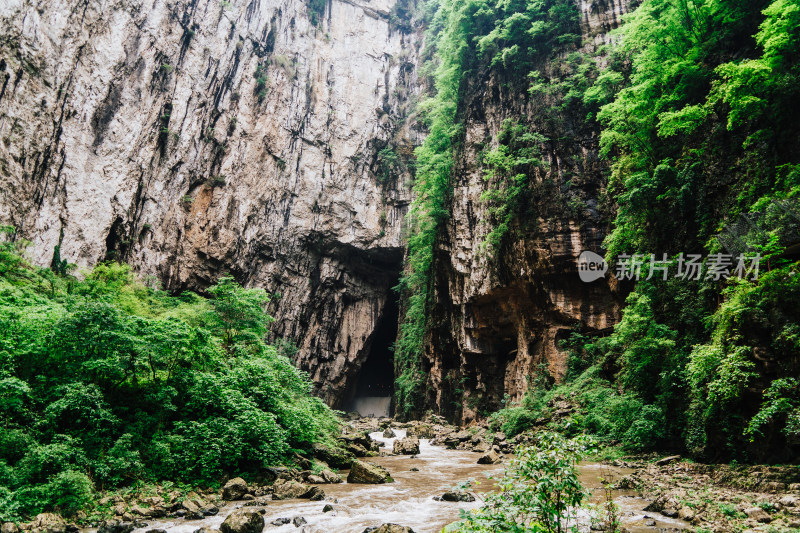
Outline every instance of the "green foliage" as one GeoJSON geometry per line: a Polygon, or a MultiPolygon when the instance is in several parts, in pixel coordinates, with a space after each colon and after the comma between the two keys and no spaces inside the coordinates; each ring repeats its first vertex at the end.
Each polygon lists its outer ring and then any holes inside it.
{"type": "Polygon", "coordinates": [[[176,297],[138,282],[128,266],[114,263],[99,264],[80,281],[30,266],[18,253],[18,246],[0,246],[12,265],[0,274],[0,420],[5,428],[0,434],[0,521],[16,520],[58,507],[62,513],[73,514],[91,502],[94,490],[167,480],[195,484],[216,484],[226,476],[257,473],[267,466],[289,462],[295,451],[309,450],[316,441],[330,442],[337,429],[337,418],[319,399],[312,397],[309,379],[263,340],[271,319],[262,310],[269,297],[263,290],[243,288],[227,275],[208,289],[210,300],[189,292],[176,297]]]}
{"type": "MultiPolygon", "coordinates": [[[[485,179],[490,185],[481,195],[481,200],[489,203],[488,213],[494,220],[493,227],[484,241],[493,251],[497,251],[513,220],[520,217],[521,205],[530,205],[533,193],[531,179],[542,164],[540,157],[540,146],[546,139],[542,136],[532,132],[526,127],[510,119],[506,119],[497,138],[498,146],[484,154],[485,179]]],[[[525,218],[535,220],[536,214],[526,214],[525,218]]]]}
{"type": "Polygon", "coordinates": [[[496,531],[558,533],[577,530],[577,526],[573,526],[578,508],[588,495],[578,479],[577,464],[590,448],[591,444],[585,437],[566,439],[558,433],[543,433],[538,436],[535,446],[522,446],[517,449],[514,457],[510,462],[503,477],[498,483],[499,491],[488,494],[483,507],[468,513],[462,512],[462,520],[450,531],[467,532],[492,532],[496,531]]]}

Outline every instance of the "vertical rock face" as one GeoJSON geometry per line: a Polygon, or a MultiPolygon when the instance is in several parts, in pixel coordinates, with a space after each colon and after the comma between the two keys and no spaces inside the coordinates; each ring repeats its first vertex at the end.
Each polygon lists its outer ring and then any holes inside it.
{"type": "MultiPolygon", "coordinates": [[[[543,102],[524,98],[518,90],[507,90],[501,80],[493,78],[475,81],[466,92],[472,95],[464,104],[466,134],[463,148],[457,158],[450,218],[440,238],[436,252],[435,299],[431,335],[423,362],[428,376],[427,402],[443,413],[466,423],[502,407],[505,395],[517,402],[536,379],[562,379],[567,369],[567,351],[560,345],[574,332],[601,332],[610,330],[620,317],[621,294],[607,278],[584,284],[578,276],[577,261],[581,251],[588,250],[603,254],[601,247],[607,225],[602,212],[601,194],[605,183],[605,165],[599,158],[598,133],[583,117],[565,115],[556,132],[548,129],[541,111],[543,102]],[[481,162],[481,150],[493,145],[505,119],[519,120],[526,116],[531,129],[548,136],[542,156],[546,172],[530,178],[534,183],[547,184],[551,192],[545,204],[533,206],[535,220],[518,220],[502,248],[493,254],[479,252],[491,228],[489,205],[480,198],[487,187],[481,162]]],[[[609,41],[607,32],[619,25],[621,16],[631,7],[626,0],[602,2],[580,2],[583,51],[590,52],[609,41]]],[[[542,73],[555,76],[548,65],[543,65],[542,73]]]]}
{"type": "MultiPolygon", "coordinates": [[[[61,258],[85,267],[105,259],[121,259],[170,290],[204,289],[224,272],[232,272],[239,281],[281,295],[272,302],[273,336],[291,339],[298,347],[294,360],[309,373],[330,405],[343,408],[384,318],[395,314],[387,304],[403,263],[401,224],[410,200],[409,160],[420,136],[408,118],[421,86],[416,77],[420,35],[409,31],[394,0],[329,0],[317,13],[302,0],[129,0],[44,2],[3,0],[0,11],[0,223],[16,226],[21,236],[33,242],[29,252],[36,264],[49,265],[57,245],[61,258]]],[[[603,180],[595,133],[579,124],[569,125],[571,141],[551,143],[545,155],[555,168],[549,177],[564,191],[569,174],[580,209],[571,210],[558,200],[543,210],[535,231],[526,230],[495,258],[475,253],[487,234],[487,206],[479,199],[486,186],[479,165],[481,144],[494,138],[504,118],[536,113],[517,95],[500,93],[492,80],[475,80],[474,97],[466,106],[466,143],[459,157],[451,217],[438,246],[433,332],[426,359],[429,372],[429,406],[450,414],[452,399],[464,403],[457,415],[469,421],[485,406],[496,407],[506,393],[518,399],[541,364],[557,377],[565,371],[565,355],[557,343],[575,328],[604,331],[618,319],[618,300],[606,282],[581,283],[574,263],[581,249],[599,250],[604,228],[597,202],[603,180]]],[[[588,47],[602,44],[628,7],[627,0],[581,1],[583,38],[588,47]]]]}
{"type": "Polygon", "coordinates": [[[61,258],[85,267],[107,258],[121,258],[170,289],[202,289],[228,270],[243,282],[282,295],[274,302],[275,335],[290,338],[300,347],[295,358],[323,388],[323,394],[334,406],[364,359],[403,260],[400,227],[409,199],[408,175],[402,164],[416,138],[404,122],[415,87],[416,37],[389,23],[392,0],[332,0],[316,14],[301,0],[113,0],[104,2],[7,0],[0,7],[0,224],[16,225],[21,236],[34,242],[29,252],[36,263],[48,265],[58,244],[61,258]]]}

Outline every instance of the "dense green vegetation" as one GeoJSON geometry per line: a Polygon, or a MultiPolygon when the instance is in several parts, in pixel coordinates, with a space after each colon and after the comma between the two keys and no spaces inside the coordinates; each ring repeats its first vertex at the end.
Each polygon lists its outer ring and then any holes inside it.
{"type": "MultiPolygon", "coordinates": [[[[717,279],[707,275],[708,261],[699,280],[674,279],[679,264],[673,259],[669,277],[638,281],[629,295],[622,320],[607,338],[587,338],[578,330],[566,346],[571,354],[569,381],[556,389],[532,391],[521,405],[508,408],[495,417],[496,423],[512,434],[531,426],[534,420],[553,412],[553,403],[568,397],[579,409],[569,420],[550,423],[568,431],[588,431],[632,450],[678,449],[703,459],[786,460],[797,456],[800,396],[796,379],[800,346],[800,264],[786,248],[800,241],[800,152],[797,148],[800,80],[800,4],[786,0],[743,2],[732,0],[646,0],[624,21],[605,69],[590,76],[579,92],[589,125],[596,119],[601,135],[601,153],[610,163],[609,197],[615,215],[606,243],[607,259],[612,263],[623,253],[632,254],[731,253],[736,267],[736,254],[762,254],[759,279],[717,279]]],[[[534,73],[531,94],[564,82],[543,81],[534,73]]]]}
{"type": "Polygon", "coordinates": [[[18,519],[57,507],[67,516],[87,505],[94,491],[161,480],[216,486],[225,475],[256,474],[266,466],[288,462],[295,451],[308,450],[314,442],[331,440],[339,424],[333,412],[310,394],[310,382],[274,347],[263,343],[270,319],[262,310],[269,297],[263,290],[242,288],[231,277],[223,277],[209,289],[210,299],[189,292],[174,296],[138,281],[127,266],[113,263],[99,265],[81,279],[28,265],[23,257],[24,245],[0,238],[0,421],[0,521],[18,519]]]}

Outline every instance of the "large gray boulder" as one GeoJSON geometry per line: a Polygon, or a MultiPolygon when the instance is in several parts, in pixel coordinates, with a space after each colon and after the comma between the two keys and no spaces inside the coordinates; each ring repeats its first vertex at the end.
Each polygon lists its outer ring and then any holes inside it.
{"type": "Polygon", "coordinates": [[[408,436],[401,439],[395,440],[393,447],[393,453],[397,455],[416,455],[420,453],[420,440],[415,436],[408,436]]]}
{"type": "Polygon", "coordinates": [[[228,481],[224,486],[222,490],[222,499],[228,501],[241,500],[248,491],[248,486],[245,480],[239,477],[237,477],[228,481]]]}
{"type": "Polygon", "coordinates": [[[397,524],[386,523],[377,528],[373,527],[369,527],[365,529],[363,533],[415,533],[410,527],[397,525],[397,524]]]}
{"type": "Polygon", "coordinates": [[[33,524],[34,529],[43,533],[65,533],[67,525],[62,517],[54,513],[41,513],[35,517],[33,524]]]}
{"type": "Polygon", "coordinates": [[[357,460],[353,462],[350,472],[347,478],[347,483],[374,484],[381,484],[395,481],[391,477],[390,473],[384,468],[378,465],[364,461],[357,460]]]}
{"type": "Polygon", "coordinates": [[[261,533],[265,526],[262,516],[258,512],[238,510],[230,514],[220,526],[221,533],[261,533]]]}

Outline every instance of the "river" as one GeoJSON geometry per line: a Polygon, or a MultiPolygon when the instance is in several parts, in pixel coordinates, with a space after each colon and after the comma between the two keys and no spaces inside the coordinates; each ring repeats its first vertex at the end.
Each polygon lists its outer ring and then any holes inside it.
{"type": "MultiPolygon", "coordinates": [[[[394,479],[394,483],[379,485],[347,484],[322,485],[326,495],[325,501],[294,500],[272,501],[265,507],[249,507],[254,510],[265,509],[266,531],[316,533],[361,533],[365,528],[389,522],[411,527],[417,533],[439,533],[443,527],[459,518],[459,509],[471,509],[481,505],[481,495],[493,488],[489,476],[502,474],[503,465],[478,465],[476,452],[452,450],[430,444],[429,439],[420,439],[420,453],[417,457],[405,456],[374,457],[368,460],[386,467],[394,479]],[[475,503],[440,502],[433,499],[468,478],[480,483],[472,490],[478,497],[475,503]],[[299,529],[292,524],[273,527],[270,523],[280,518],[293,519],[302,516],[308,523],[299,529]],[[324,513],[322,508],[330,502],[335,510],[324,513]]],[[[613,491],[614,499],[620,506],[624,526],[632,533],[678,530],[689,525],[681,521],[642,511],[648,502],[636,496],[633,491],[613,491]],[[650,519],[656,519],[655,525],[644,525],[650,519]]],[[[244,502],[235,502],[222,507],[217,516],[191,521],[182,520],[150,521],[148,527],[139,531],[157,528],[166,530],[170,533],[192,533],[200,527],[218,528],[226,516],[244,502]]],[[[581,479],[585,487],[593,490],[591,501],[597,503],[603,501],[600,478],[617,477],[627,474],[630,470],[592,463],[580,465],[581,479]]],[[[372,438],[385,444],[385,449],[391,450],[395,438],[383,438],[381,431],[370,434],[372,438]]],[[[405,436],[405,430],[394,429],[398,439],[405,436]]]]}

